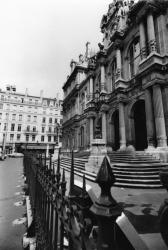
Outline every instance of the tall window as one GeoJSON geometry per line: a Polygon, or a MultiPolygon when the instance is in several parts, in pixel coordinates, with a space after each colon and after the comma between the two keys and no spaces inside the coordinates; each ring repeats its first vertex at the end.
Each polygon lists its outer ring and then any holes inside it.
{"type": "Polygon", "coordinates": [[[46,118],[44,116],[42,119],[42,123],[45,123],[46,122],[46,118]]]}
{"type": "Polygon", "coordinates": [[[29,135],[26,135],[26,142],[30,141],[29,140],[29,135]]]}
{"type": "Polygon", "coordinates": [[[16,120],[16,114],[12,114],[12,120],[16,120]]]}
{"type": "Polygon", "coordinates": [[[15,129],[15,124],[11,124],[11,131],[14,131],[15,129]]]}
{"type": "Polygon", "coordinates": [[[51,142],[51,136],[48,136],[48,142],[51,142]]]}
{"type": "Polygon", "coordinates": [[[1,102],[0,106],[0,109],[3,109],[3,104],[1,102]]]}
{"type": "Polygon", "coordinates": [[[36,132],[36,128],[37,127],[33,126],[33,132],[36,132]]]}
{"type": "Polygon", "coordinates": [[[37,116],[34,116],[34,122],[37,122],[37,116]]]}
{"type": "Polygon", "coordinates": [[[20,141],[21,135],[19,134],[17,134],[17,141],[20,141]]]}
{"type": "Polygon", "coordinates": [[[22,115],[19,115],[19,121],[22,121],[22,115]]]}
{"type": "Polygon", "coordinates": [[[45,127],[42,127],[42,133],[46,132],[45,131],[45,127]]]}
{"type": "Polygon", "coordinates": [[[0,119],[2,119],[2,113],[0,113],[0,119]]]}
{"type": "Polygon", "coordinates": [[[57,123],[57,118],[55,118],[55,123],[57,123]]]}
{"type": "Polygon", "coordinates": [[[27,121],[30,122],[31,120],[31,116],[29,114],[27,117],[27,121]]]}
{"type": "Polygon", "coordinates": [[[30,130],[30,125],[28,125],[26,130],[29,132],[30,130]]]}
{"type": "Polygon", "coordinates": [[[52,132],[52,127],[50,127],[48,128],[50,133],[52,132]]]}
{"type": "Polygon", "coordinates": [[[13,141],[14,137],[14,134],[10,134],[10,141],[14,142],[13,141]]]}
{"type": "Polygon", "coordinates": [[[49,123],[52,123],[52,118],[49,118],[49,123]]]}
{"type": "Polygon", "coordinates": [[[34,143],[36,136],[35,135],[32,135],[32,140],[34,143]]]}
{"type": "Polygon", "coordinates": [[[129,61],[129,77],[131,78],[137,74],[139,69],[140,55],[140,51],[139,38],[136,38],[131,45],[129,49],[129,55],[128,53],[129,61]]]}
{"type": "Polygon", "coordinates": [[[21,131],[21,124],[18,124],[18,131],[21,131]]]}
{"type": "Polygon", "coordinates": [[[42,134],[41,138],[41,142],[44,142],[44,136],[42,134]]]}
{"type": "Polygon", "coordinates": [[[7,129],[7,123],[4,123],[4,131],[8,130],[7,129]]]}

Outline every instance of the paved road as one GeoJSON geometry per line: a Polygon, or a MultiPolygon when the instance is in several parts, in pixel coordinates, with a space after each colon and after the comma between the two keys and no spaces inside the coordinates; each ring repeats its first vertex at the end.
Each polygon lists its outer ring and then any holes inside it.
{"type": "Polygon", "coordinates": [[[22,241],[22,237],[26,230],[26,208],[24,204],[25,199],[24,198],[23,190],[22,189],[24,181],[22,176],[23,172],[23,159],[17,159],[7,158],[4,162],[0,161],[0,250],[21,250],[22,246],[21,241],[22,241]]]}

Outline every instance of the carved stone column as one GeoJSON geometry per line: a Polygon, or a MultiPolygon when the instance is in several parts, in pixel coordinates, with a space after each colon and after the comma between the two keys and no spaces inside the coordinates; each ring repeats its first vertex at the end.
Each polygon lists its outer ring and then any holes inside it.
{"type": "Polygon", "coordinates": [[[91,117],[89,118],[90,132],[90,147],[92,145],[93,137],[93,117],[91,117]]]}
{"type": "Polygon", "coordinates": [[[146,89],[145,92],[145,103],[146,119],[147,136],[148,145],[148,149],[153,148],[155,145],[155,133],[154,118],[152,102],[152,98],[151,91],[148,89],[146,89]]]}
{"type": "Polygon", "coordinates": [[[107,136],[106,125],[106,114],[104,111],[102,114],[102,138],[105,142],[105,144],[107,140],[107,136]]]}
{"type": "Polygon", "coordinates": [[[126,146],[126,140],[125,125],[125,121],[124,110],[124,106],[123,102],[120,102],[119,105],[119,125],[120,141],[120,149],[124,149],[126,146]]]}
{"type": "Polygon", "coordinates": [[[161,90],[159,85],[155,85],[154,87],[153,85],[153,99],[154,109],[155,119],[156,131],[157,143],[157,147],[167,147],[167,140],[166,133],[165,122],[163,108],[162,95],[161,90]]]}
{"type": "Polygon", "coordinates": [[[149,52],[151,53],[156,51],[156,40],[155,36],[154,23],[153,16],[150,12],[147,17],[147,28],[148,40],[149,52]]]}
{"type": "Polygon", "coordinates": [[[118,47],[116,51],[116,55],[117,69],[117,73],[116,71],[117,78],[121,77],[121,66],[122,68],[121,59],[121,52],[119,48],[118,47]]]}
{"type": "Polygon", "coordinates": [[[102,63],[101,68],[101,92],[105,92],[105,67],[102,63]]]}
{"type": "Polygon", "coordinates": [[[147,56],[146,40],[145,27],[144,22],[143,24],[142,20],[139,25],[140,37],[140,48],[141,58],[142,60],[146,58],[147,56]]]}

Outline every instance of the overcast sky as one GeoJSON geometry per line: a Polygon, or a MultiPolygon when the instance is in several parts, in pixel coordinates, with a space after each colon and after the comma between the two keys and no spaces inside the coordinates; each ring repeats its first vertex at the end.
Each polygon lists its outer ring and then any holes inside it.
{"type": "Polygon", "coordinates": [[[70,71],[69,65],[72,58],[77,60],[80,53],[85,53],[85,44],[87,41],[91,42],[91,47],[97,49],[97,44],[102,41],[102,35],[100,31],[100,23],[102,15],[106,13],[108,9],[108,4],[113,0],[25,0],[0,0],[0,85],[3,90],[7,84],[15,84],[18,92],[24,92],[27,87],[29,90],[29,94],[38,95],[43,88],[45,96],[54,97],[58,91],[62,93],[62,86],[66,78],[70,71]]]}

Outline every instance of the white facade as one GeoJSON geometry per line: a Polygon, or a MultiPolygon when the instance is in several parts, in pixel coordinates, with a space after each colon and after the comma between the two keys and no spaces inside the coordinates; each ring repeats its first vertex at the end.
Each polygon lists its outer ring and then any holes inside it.
{"type": "Polygon", "coordinates": [[[47,98],[43,97],[41,92],[40,96],[34,96],[28,95],[27,90],[26,90],[25,94],[16,93],[15,89],[11,86],[5,91],[0,91],[0,146],[4,145],[11,148],[14,145],[29,145],[46,146],[47,144],[51,145],[55,145],[59,146],[61,129],[62,119],[62,101],[55,98],[47,98]]]}

